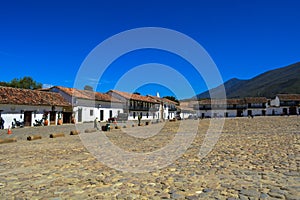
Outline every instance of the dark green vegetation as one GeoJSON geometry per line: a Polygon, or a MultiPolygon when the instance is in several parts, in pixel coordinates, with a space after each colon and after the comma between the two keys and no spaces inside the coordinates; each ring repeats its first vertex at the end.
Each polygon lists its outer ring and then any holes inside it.
{"type": "MultiPolygon", "coordinates": [[[[273,98],[276,94],[283,93],[291,94],[296,93],[300,93],[300,62],[281,68],[269,71],[268,71],[253,78],[248,80],[242,80],[235,78],[231,79],[224,83],[225,91],[226,89],[227,98],[257,97],[261,96],[262,97],[273,98]]],[[[208,91],[197,95],[197,99],[209,98],[210,96],[208,91]]],[[[221,86],[212,89],[210,92],[216,94],[220,93],[221,86]]]]}
{"type": "Polygon", "coordinates": [[[5,86],[17,88],[32,89],[37,89],[42,88],[42,84],[40,83],[38,83],[31,78],[31,77],[26,76],[20,79],[15,78],[9,82],[0,82],[0,86],[5,86]]]}
{"type": "Polygon", "coordinates": [[[165,96],[162,98],[165,98],[175,102],[179,103],[179,100],[177,99],[173,96],[165,96]]]}

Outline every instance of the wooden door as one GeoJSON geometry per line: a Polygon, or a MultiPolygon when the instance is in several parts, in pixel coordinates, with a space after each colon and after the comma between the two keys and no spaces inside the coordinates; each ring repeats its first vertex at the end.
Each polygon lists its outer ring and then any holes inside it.
{"type": "Polygon", "coordinates": [[[104,119],[104,110],[100,110],[100,121],[103,121],[104,119]]]}
{"type": "Polygon", "coordinates": [[[55,111],[51,111],[50,114],[50,125],[55,125],[56,119],[56,112],[55,111]]]}
{"type": "Polygon", "coordinates": [[[32,111],[25,111],[24,114],[24,126],[31,126],[32,116],[32,111]]]}
{"type": "Polygon", "coordinates": [[[79,108],[78,111],[78,122],[82,122],[82,108],[79,108]]]}

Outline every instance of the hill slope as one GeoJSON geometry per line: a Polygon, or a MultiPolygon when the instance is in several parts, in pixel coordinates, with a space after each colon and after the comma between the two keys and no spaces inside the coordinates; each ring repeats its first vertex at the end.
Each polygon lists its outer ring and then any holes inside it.
{"type": "MultiPolygon", "coordinates": [[[[224,86],[226,90],[227,98],[240,98],[252,96],[263,96],[269,98],[273,97],[279,93],[300,93],[300,62],[281,68],[269,71],[268,71],[253,78],[248,80],[242,80],[234,78],[224,83],[224,86]]],[[[207,91],[197,95],[197,99],[205,98],[209,98],[209,92],[207,91]]],[[[216,94],[220,93],[220,86],[217,87],[212,89],[211,88],[210,92],[216,94]]]]}

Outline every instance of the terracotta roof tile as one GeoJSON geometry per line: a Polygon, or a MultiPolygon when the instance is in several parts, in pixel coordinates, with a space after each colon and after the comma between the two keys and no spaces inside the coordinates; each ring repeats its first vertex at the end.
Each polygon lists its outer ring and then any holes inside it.
{"type": "Polygon", "coordinates": [[[300,101],[300,94],[279,94],[276,96],[278,96],[280,100],[287,101],[293,100],[300,101]]]}
{"type": "Polygon", "coordinates": [[[0,85],[0,103],[3,104],[7,104],[28,105],[41,105],[54,106],[52,105],[59,106],[71,106],[60,94],[56,93],[26,89],[15,88],[9,87],[1,87],[0,85]]]}
{"type": "Polygon", "coordinates": [[[245,97],[244,100],[245,98],[245,103],[267,103],[268,101],[266,97],[245,97]]]}
{"type": "Polygon", "coordinates": [[[178,103],[166,98],[156,97],[158,96],[146,95],[149,97],[157,101],[171,104],[178,105],[178,103]]]}
{"type": "Polygon", "coordinates": [[[210,105],[212,103],[218,105],[226,104],[231,105],[243,105],[245,103],[243,99],[204,99],[206,100],[201,100],[200,99],[199,104],[210,105]]]}
{"type": "Polygon", "coordinates": [[[148,96],[144,96],[136,94],[126,93],[128,92],[123,92],[116,90],[110,90],[110,92],[115,93],[129,100],[130,99],[140,101],[148,102],[153,103],[157,103],[155,104],[160,103],[156,100],[155,100],[148,96]]]}
{"type": "Polygon", "coordinates": [[[121,101],[115,98],[108,94],[104,93],[97,92],[85,90],[81,90],[73,88],[69,88],[58,86],[54,86],[54,88],[56,88],[62,91],[71,96],[84,99],[95,100],[102,101],[113,102],[120,103],[121,101]]]}

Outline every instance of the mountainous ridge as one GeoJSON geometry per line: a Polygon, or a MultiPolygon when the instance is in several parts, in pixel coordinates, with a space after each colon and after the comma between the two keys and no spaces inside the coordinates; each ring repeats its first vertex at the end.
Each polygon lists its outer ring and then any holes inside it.
{"type": "MultiPolygon", "coordinates": [[[[226,92],[227,98],[233,98],[256,97],[262,97],[273,98],[276,94],[283,93],[300,93],[300,62],[289,65],[288,66],[268,71],[258,75],[250,79],[246,80],[242,80],[237,78],[233,78],[225,82],[224,85],[226,92]]],[[[210,93],[214,95],[218,95],[221,91],[221,85],[217,87],[199,94],[191,99],[197,99],[210,98],[210,93]]]]}

